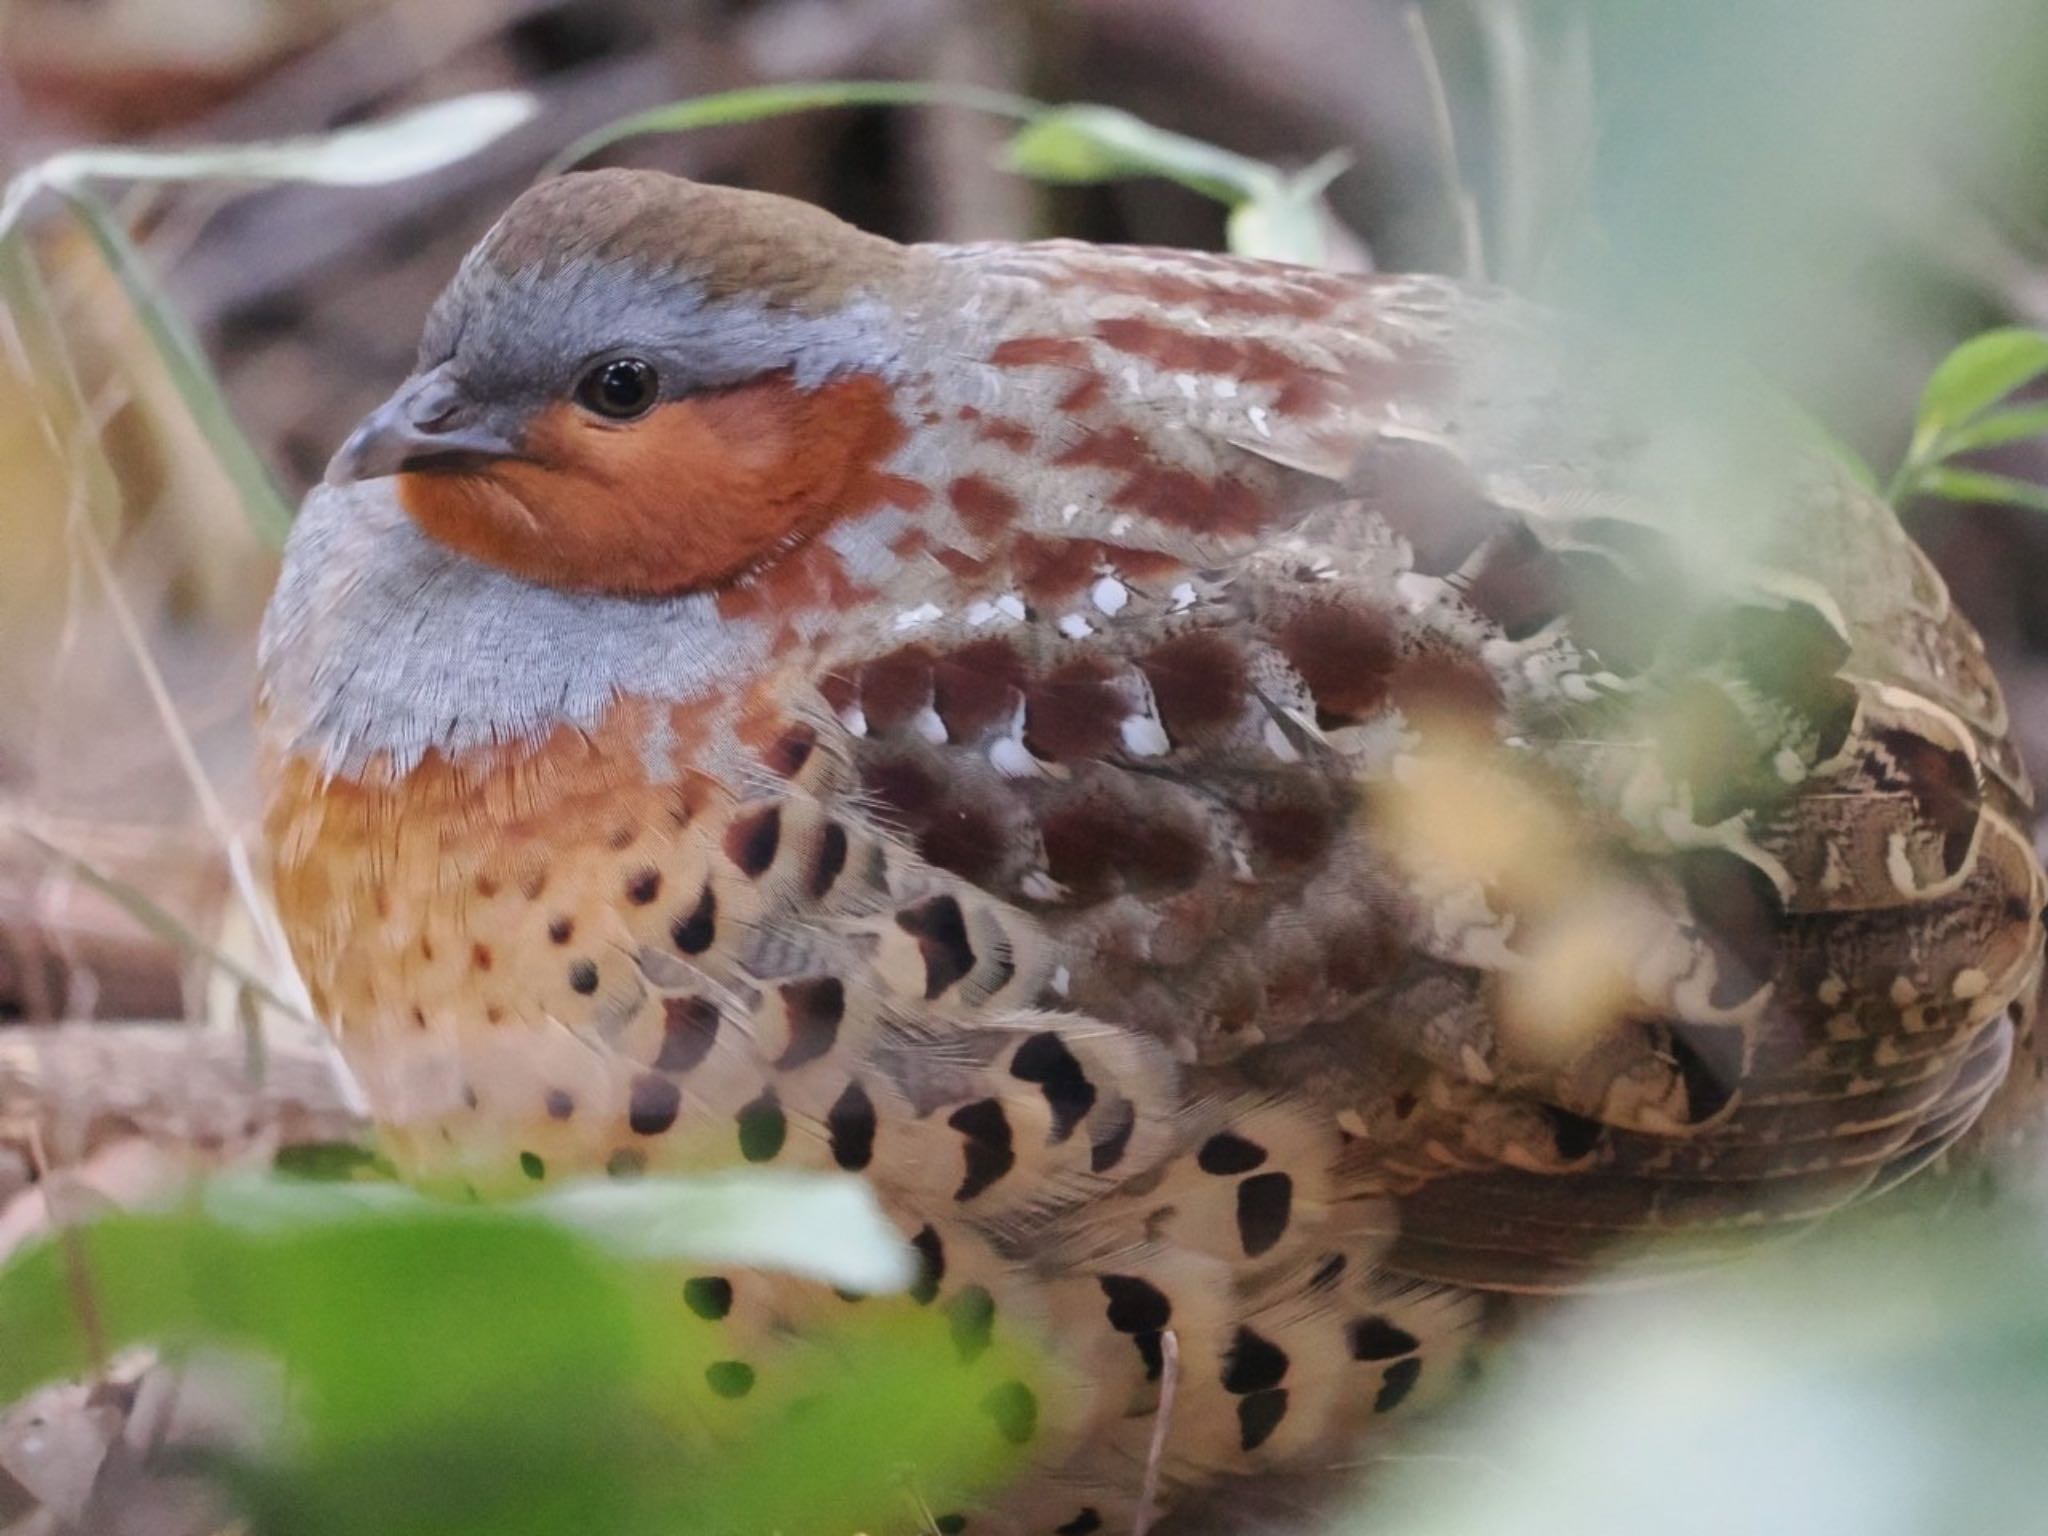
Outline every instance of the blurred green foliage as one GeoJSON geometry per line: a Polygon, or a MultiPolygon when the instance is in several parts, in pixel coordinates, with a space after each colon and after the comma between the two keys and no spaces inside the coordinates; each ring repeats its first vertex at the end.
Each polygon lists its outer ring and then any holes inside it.
{"type": "Polygon", "coordinates": [[[114,1351],[149,1343],[180,1357],[206,1352],[253,1355],[283,1368],[288,1425],[256,1450],[213,1449],[205,1459],[261,1536],[554,1536],[564,1532],[770,1532],[824,1536],[913,1528],[1001,1475],[1016,1453],[980,1405],[992,1380],[1034,1380],[1034,1362],[1000,1335],[966,1371],[943,1312],[885,1297],[838,1304],[845,1319],[741,1361],[722,1323],[685,1299],[685,1278],[752,1257],[772,1263],[802,1244],[810,1268],[845,1282],[905,1277],[905,1251],[857,1181],[788,1179],[769,1185],[747,1179],[587,1187],[556,1197],[554,1210],[436,1204],[390,1185],[218,1181],[167,1213],[112,1215],[40,1242],[0,1273],[0,1402],[54,1379],[88,1375],[114,1351]]]}
{"type": "Polygon", "coordinates": [[[1373,1497],[1332,1536],[1948,1536],[2006,1536],[2041,1529],[2048,1506],[2048,1469],[2039,1448],[2048,1417],[2048,1241],[2039,1205],[2012,1198],[1963,1213],[1941,1214],[1923,1200],[1761,1255],[1685,1285],[1590,1298],[1552,1315],[1499,1365],[1493,1384],[1438,1428],[1373,1469],[1373,1497]]]}

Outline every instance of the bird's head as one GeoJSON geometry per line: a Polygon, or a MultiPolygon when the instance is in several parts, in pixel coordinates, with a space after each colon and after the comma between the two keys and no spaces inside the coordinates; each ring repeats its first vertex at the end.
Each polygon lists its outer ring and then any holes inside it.
{"type": "Polygon", "coordinates": [[[525,193],[473,250],[430,313],[413,375],[350,435],[327,472],[330,483],[396,475],[399,501],[425,533],[460,552],[531,581],[567,589],[655,595],[710,589],[735,581],[847,512],[902,435],[890,402],[901,361],[894,301],[916,283],[916,254],[798,202],[636,171],[613,170],[559,177],[525,193]]]}

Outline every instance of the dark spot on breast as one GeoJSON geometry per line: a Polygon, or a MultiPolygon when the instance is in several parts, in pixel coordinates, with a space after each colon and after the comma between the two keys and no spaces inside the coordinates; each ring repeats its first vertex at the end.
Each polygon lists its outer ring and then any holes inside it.
{"type": "Polygon", "coordinates": [[[1012,1133],[1007,1117],[999,1101],[991,1098],[970,1103],[954,1111],[946,1123],[963,1137],[964,1176],[954,1196],[956,1201],[966,1201],[976,1197],[1009,1173],[1015,1164],[1012,1133]]]}
{"type": "Polygon", "coordinates": [[[1094,1536],[1102,1530],[1103,1522],[1099,1512],[1094,1507],[1084,1507],[1070,1520],[1054,1529],[1054,1536],[1094,1536]]]}
{"type": "Polygon", "coordinates": [[[519,1165],[524,1176],[530,1180],[541,1181],[546,1177],[545,1162],[539,1155],[530,1151],[521,1151],[518,1158],[519,1165]]]}
{"type": "Polygon", "coordinates": [[[700,1065],[714,1046],[721,1024],[720,1010],[711,999],[697,996],[663,998],[663,1039],[654,1066],[663,1072],[686,1073],[700,1065]]]}
{"type": "Polygon", "coordinates": [[[1029,1038],[1019,1047],[1011,1062],[1011,1075],[1021,1080],[1039,1085],[1052,1115],[1051,1142],[1064,1142],[1096,1103],[1097,1091],[1076,1058],[1057,1034],[1046,1030],[1029,1038]]]}
{"type": "Polygon", "coordinates": [[[1696,1025],[1682,1020],[1671,1022],[1669,1048],[1677,1064],[1687,1093],[1687,1121],[1695,1125],[1714,1118],[1734,1100],[1742,1079],[1744,1049],[1743,1036],[1739,1026],[1696,1025]]]}
{"type": "Polygon", "coordinates": [[[872,1100],[859,1082],[850,1082],[828,1112],[826,1120],[830,1149],[836,1165],[844,1170],[857,1172],[866,1168],[872,1159],[877,1128],[877,1116],[872,1100]]]}
{"type": "Polygon", "coordinates": [[[996,1308],[991,1292],[979,1285],[969,1285],[962,1288],[942,1309],[948,1317],[950,1336],[962,1363],[972,1362],[987,1350],[992,1341],[996,1308]]]}
{"type": "Polygon", "coordinates": [[[1567,1162],[1575,1161],[1588,1155],[1600,1144],[1604,1128],[1599,1121],[1550,1105],[1542,1105],[1541,1109],[1551,1124],[1554,1144],[1558,1155],[1567,1162]]]}
{"type": "Polygon", "coordinates": [[[896,913],[897,926],[917,939],[926,970],[926,1000],[934,1000],[972,971],[976,956],[968,938],[963,912],[956,898],[941,895],[896,913]]]}
{"type": "Polygon", "coordinates": [[[919,1259],[919,1274],[906,1293],[919,1305],[929,1305],[937,1296],[946,1271],[946,1262],[942,1240],[934,1228],[927,1223],[912,1237],[911,1244],[919,1259]]]}
{"type": "Polygon", "coordinates": [[[1237,1188],[1236,1217],[1242,1250],[1247,1257],[1258,1257],[1271,1249],[1284,1235],[1290,1222],[1293,1185],[1291,1178],[1285,1173],[1274,1172],[1254,1175],[1243,1180],[1237,1188]]]}
{"type": "Polygon", "coordinates": [[[1420,1358],[1410,1358],[1397,1361],[1387,1367],[1373,1405],[1374,1413],[1386,1413],[1395,1408],[1410,1394],[1421,1374],[1422,1362],[1420,1358]]]}
{"type": "Polygon", "coordinates": [[[547,931],[548,939],[556,945],[566,945],[574,935],[574,922],[566,916],[558,916],[550,921],[547,931]]]}
{"type": "Polygon", "coordinates": [[[966,1516],[956,1511],[934,1517],[933,1527],[939,1536],[960,1536],[967,1530],[968,1521],[966,1516]]]}
{"type": "Polygon", "coordinates": [[[1331,1253],[1324,1258],[1310,1278],[1309,1289],[1313,1291],[1325,1291],[1334,1286],[1347,1267],[1347,1257],[1341,1253],[1331,1253]]]}
{"type": "Polygon", "coordinates": [[[782,1149],[787,1135],[786,1116],[773,1090],[768,1089],[740,1109],[735,1116],[739,1149],[744,1160],[751,1164],[772,1161],[782,1149]]]}
{"type": "Polygon", "coordinates": [[[622,1148],[612,1153],[606,1163],[606,1173],[614,1179],[625,1180],[636,1178],[644,1174],[646,1166],[645,1154],[638,1149],[622,1148]]]}
{"type": "Polygon", "coordinates": [[[845,867],[849,851],[849,839],[845,828],[836,822],[828,822],[823,828],[808,884],[812,900],[822,901],[829,895],[845,867]]]}
{"type": "Polygon", "coordinates": [[[1263,1165],[1268,1157],[1267,1151],[1250,1140],[1230,1132],[1223,1132],[1210,1137],[1198,1150],[1197,1165],[1203,1172],[1218,1176],[1233,1176],[1253,1171],[1263,1165]]]}
{"type": "Polygon", "coordinates": [[[608,846],[615,851],[622,851],[631,846],[638,836],[638,828],[630,824],[622,824],[609,833],[608,846]]]}
{"type": "Polygon", "coordinates": [[[1286,1416],[1289,1398],[1288,1390],[1276,1388],[1255,1393],[1240,1399],[1238,1413],[1241,1451],[1248,1452],[1257,1449],[1267,1441],[1286,1416]]]}
{"type": "Polygon", "coordinates": [[[727,1399],[742,1399],[752,1391],[756,1383],[756,1372],[752,1366],[742,1361],[728,1360],[710,1363],[705,1370],[705,1383],[715,1395],[727,1399]]]}
{"type": "Polygon", "coordinates": [[[710,948],[716,933],[716,895],[708,881],[701,892],[695,908],[690,912],[677,918],[671,928],[672,942],[680,952],[692,955],[701,954],[710,948]]]}
{"type": "Polygon", "coordinates": [[[1163,727],[1174,742],[1183,743],[1236,725],[1247,710],[1249,679],[1241,648],[1231,639],[1213,632],[1195,632],[1168,640],[1139,659],[1137,665],[1149,682],[1163,727]]]}
{"type": "Polygon", "coordinates": [[[591,960],[583,959],[573,962],[569,969],[568,981],[572,990],[581,995],[590,996],[598,989],[599,975],[596,965],[591,960]]]}
{"type": "Polygon", "coordinates": [[[1279,1386],[1286,1376],[1290,1362],[1283,1350],[1250,1328],[1240,1326],[1224,1358],[1221,1382],[1226,1390],[1239,1396],[1279,1386]]]}
{"type": "Polygon", "coordinates": [[[706,1320],[717,1321],[727,1317],[733,1305],[734,1289],[731,1280],[718,1276],[698,1276],[687,1279],[683,1284],[682,1293],[685,1304],[695,1315],[706,1320]]]}
{"type": "Polygon", "coordinates": [[[494,963],[494,955],[489,946],[479,942],[472,946],[472,967],[479,971],[489,971],[494,963]]]}
{"type": "Polygon", "coordinates": [[[652,867],[646,867],[637,871],[628,878],[625,885],[625,894],[629,903],[635,906],[646,906],[656,900],[662,888],[663,878],[660,870],[652,867]]]}
{"type": "Polygon", "coordinates": [[[1171,1323],[1172,1307],[1169,1298],[1153,1284],[1139,1277],[1116,1275],[1098,1276],[1098,1283],[1108,1301],[1105,1315],[1111,1327],[1118,1332],[1129,1334],[1161,1331],[1171,1323]]]}
{"type": "Polygon", "coordinates": [[[544,1096],[544,1111],[550,1119],[560,1121],[569,1119],[574,1113],[574,1100],[571,1094],[561,1089],[549,1089],[544,1096]]]}
{"type": "Polygon", "coordinates": [[[1100,1174],[1107,1173],[1114,1169],[1127,1152],[1136,1127],[1136,1109],[1130,1103],[1124,1102],[1117,1107],[1117,1117],[1108,1129],[1095,1140],[1091,1148],[1090,1164],[1092,1173],[1100,1174]]]}
{"type": "Polygon", "coordinates": [[[1039,1408],[1036,1396],[1026,1384],[1020,1381],[1002,1383],[981,1399],[981,1409],[989,1415],[1000,1435],[1012,1445],[1023,1446],[1035,1436],[1038,1425],[1039,1408]]]}
{"type": "Polygon", "coordinates": [[[1163,1374],[1164,1356],[1161,1331],[1147,1331],[1131,1335],[1131,1341],[1144,1367],[1147,1382],[1159,1382],[1163,1374]]]}
{"type": "Polygon", "coordinates": [[[1352,1359],[1360,1361],[1375,1361],[1395,1358],[1414,1353],[1419,1347],[1419,1340],[1411,1333],[1395,1325],[1385,1318],[1375,1315],[1356,1319],[1349,1326],[1347,1337],[1352,1359]]]}
{"type": "Polygon", "coordinates": [[[634,1079],[629,1092],[628,1123],[634,1133],[645,1136],[658,1135],[672,1127],[679,1114],[681,1099],[680,1089],[670,1078],[654,1073],[643,1073],[634,1079]]]}
{"type": "Polygon", "coordinates": [[[479,897],[489,899],[496,896],[501,888],[499,880],[492,873],[479,871],[474,880],[474,889],[479,897]]]}
{"type": "Polygon", "coordinates": [[[723,843],[725,853],[734,865],[752,879],[766,872],[773,863],[779,848],[781,835],[781,806],[771,805],[736,817],[726,832],[723,843]]]}
{"type": "Polygon", "coordinates": [[[845,1010],[845,986],[838,977],[820,977],[784,984],[780,989],[788,1030],[788,1043],[775,1064],[778,1071],[791,1071],[821,1058],[833,1049],[845,1010]]]}

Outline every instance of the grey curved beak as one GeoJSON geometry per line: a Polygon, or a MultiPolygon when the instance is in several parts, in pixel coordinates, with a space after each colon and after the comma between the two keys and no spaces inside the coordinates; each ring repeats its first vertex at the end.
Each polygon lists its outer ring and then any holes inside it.
{"type": "Polygon", "coordinates": [[[490,460],[518,455],[518,444],[496,429],[479,420],[457,386],[438,369],[412,378],[358,425],[331,460],[324,477],[327,484],[338,485],[406,472],[462,470],[490,460]]]}

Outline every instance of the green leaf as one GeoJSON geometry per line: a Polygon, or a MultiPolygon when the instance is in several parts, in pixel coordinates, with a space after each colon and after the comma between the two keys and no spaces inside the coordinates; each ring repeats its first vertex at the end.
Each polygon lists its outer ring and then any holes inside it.
{"type": "Polygon", "coordinates": [[[1159,129],[1126,112],[1107,107],[1081,105],[1052,108],[1035,117],[1006,146],[1003,159],[1007,169],[1047,182],[1077,184],[1140,176],[1161,176],[1229,204],[1285,196],[1285,177],[1274,166],[1189,137],[1159,129]]]}
{"type": "Polygon", "coordinates": [[[2048,434],[2048,401],[1986,414],[1947,434],[1941,442],[1945,458],[2020,441],[2048,434]]]}
{"type": "Polygon", "coordinates": [[[1041,103],[1007,93],[941,82],[861,81],[826,81],[792,85],[751,87],[685,100],[627,116],[581,137],[550,161],[542,174],[555,174],[574,166],[611,145],[633,137],[749,122],[802,112],[840,107],[882,105],[954,106],[1026,121],[1045,109],[1041,103]]]}
{"type": "Polygon", "coordinates": [[[2005,475],[1937,466],[1925,470],[1915,478],[1914,487],[1920,493],[1959,502],[2007,505],[2037,511],[2048,512],[2048,487],[2005,475]]]}
{"type": "Polygon", "coordinates": [[[1254,258],[1314,266],[1324,264],[1328,259],[1323,193],[1354,163],[1347,152],[1334,150],[1268,193],[1252,197],[1232,210],[1228,222],[1228,244],[1233,253],[1254,258]]]}
{"type": "Polygon", "coordinates": [[[142,256],[111,211],[92,193],[74,189],[61,193],[85,227],[129,299],[142,326],[195,422],[240,496],[251,525],[268,540],[281,544],[293,514],[251,444],[240,430],[204,352],[184,320],[157,289],[142,256]]]}
{"type": "MultiPolygon", "coordinates": [[[[480,1207],[434,1202],[397,1187],[239,1179],[208,1186],[168,1215],[115,1214],[44,1240],[0,1268],[0,1402],[42,1381],[89,1372],[105,1354],[148,1342],[179,1356],[201,1349],[258,1355],[282,1366],[291,1434],[273,1434],[257,1451],[209,1464],[241,1503],[257,1536],[555,1536],[566,1531],[769,1531],[812,1536],[912,1527],[922,1506],[943,1514],[1016,1463],[1017,1452],[987,1404],[995,1390],[1037,1398],[1039,1362],[1001,1327],[971,1359],[962,1359],[947,1308],[881,1297],[855,1304],[822,1293],[799,1340],[697,1309],[685,1297],[690,1265],[633,1260],[571,1232],[536,1206],[480,1207]]],[[[677,1251],[683,1215],[653,1186],[642,1215],[672,1230],[654,1246],[677,1251]]],[[[756,1184],[787,1220],[824,1209],[756,1184]]],[[[701,1200],[691,1210],[714,1225],[731,1219],[701,1200]]]]}
{"type": "Polygon", "coordinates": [[[1938,438],[1955,430],[2030,382],[2048,374],[2048,333],[2018,328],[1989,331],[1961,345],[1935,370],[1925,389],[1919,411],[1919,437],[1938,438]]]}

